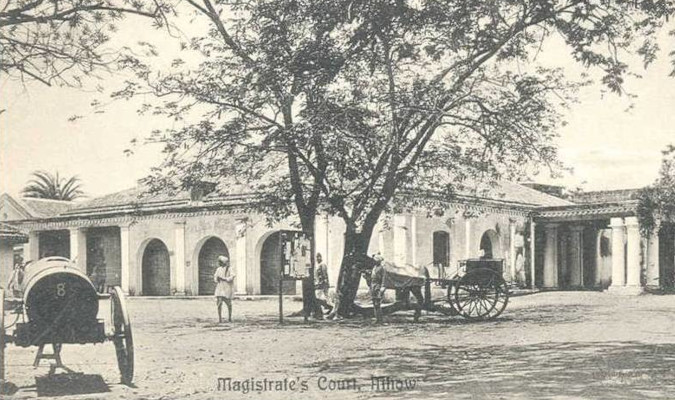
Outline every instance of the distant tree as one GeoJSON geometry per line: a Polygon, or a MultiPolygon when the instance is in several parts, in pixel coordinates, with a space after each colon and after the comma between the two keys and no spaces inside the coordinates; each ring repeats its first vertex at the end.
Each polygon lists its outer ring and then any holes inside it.
{"type": "Polygon", "coordinates": [[[533,61],[547,39],[555,35],[563,40],[575,60],[602,73],[602,83],[615,93],[623,93],[625,76],[631,73],[623,58],[630,54],[640,54],[647,66],[657,54],[654,35],[675,8],[673,1],[595,0],[438,0],[290,0],[230,1],[188,1],[196,15],[205,17],[211,28],[206,35],[192,37],[182,45],[191,56],[175,60],[172,69],[160,71],[132,57],[122,61],[139,77],[114,95],[124,98],[151,94],[157,96],[142,107],[142,111],[165,115],[174,121],[170,130],[154,132],[153,139],[165,143],[166,158],[150,181],[156,188],[187,187],[202,179],[242,180],[260,194],[273,216],[299,215],[304,232],[312,234],[316,212],[324,210],[343,219],[346,228],[344,254],[338,286],[344,300],[340,311],[347,313],[359,281],[350,261],[366,252],[377,221],[394,207],[428,206],[450,197],[466,180],[506,178],[523,174],[539,166],[557,167],[556,130],[561,124],[561,113],[579,85],[570,81],[563,71],[538,65],[533,61]],[[204,61],[195,67],[196,55],[204,61]]]}
{"type": "Polygon", "coordinates": [[[74,86],[80,86],[82,76],[91,75],[97,68],[105,68],[116,59],[117,53],[112,49],[104,50],[102,45],[108,42],[112,33],[116,31],[118,22],[127,15],[131,14],[150,18],[156,26],[164,25],[165,14],[171,10],[171,6],[163,0],[137,1],[132,0],[3,0],[0,4],[0,73],[22,81],[33,80],[51,86],[52,84],[74,86]]]}
{"type": "Polygon", "coordinates": [[[71,201],[84,196],[84,193],[81,189],[82,186],[79,178],[74,176],[67,179],[60,176],[57,171],[54,175],[45,171],[36,171],[32,173],[33,179],[29,181],[22,191],[24,197],[71,201]]]}
{"type": "Polygon", "coordinates": [[[638,195],[638,201],[637,212],[640,225],[640,229],[643,236],[648,237],[657,230],[660,221],[671,222],[675,222],[675,145],[670,145],[662,152],[663,157],[659,175],[656,181],[651,185],[641,190],[638,195]]]}

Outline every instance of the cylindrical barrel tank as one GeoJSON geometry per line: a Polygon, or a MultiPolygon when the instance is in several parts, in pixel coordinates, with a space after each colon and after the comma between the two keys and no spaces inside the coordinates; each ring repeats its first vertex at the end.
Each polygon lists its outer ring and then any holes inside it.
{"type": "Polygon", "coordinates": [[[98,293],[88,277],[77,268],[72,261],[61,257],[48,257],[30,264],[26,268],[26,273],[23,282],[23,296],[24,310],[29,321],[33,323],[44,324],[54,327],[71,325],[79,322],[95,320],[98,312],[98,293]]]}

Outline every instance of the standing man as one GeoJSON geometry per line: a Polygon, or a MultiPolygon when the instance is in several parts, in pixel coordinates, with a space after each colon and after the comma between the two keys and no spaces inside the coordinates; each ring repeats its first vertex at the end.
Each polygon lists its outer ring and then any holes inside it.
{"type": "Polygon", "coordinates": [[[377,324],[382,324],[382,317],[381,304],[385,288],[383,284],[384,278],[384,272],[383,259],[381,255],[377,254],[373,258],[376,264],[374,266],[371,272],[371,298],[372,300],[377,324]]]}
{"type": "Polygon", "coordinates": [[[328,295],[329,285],[327,265],[323,262],[321,253],[316,253],[316,262],[317,264],[315,272],[315,296],[319,309],[323,315],[322,307],[328,309],[328,312],[332,311],[333,307],[328,302],[328,295]]]}
{"type": "Polygon", "coordinates": [[[20,261],[15,264],[11,275],[7,285],[8,293],[14,298],[22,298],[22,285],[25,273],[25,265],[20,261]]]}
{"type": "Polygon", "coordinates": [[[214,275],[214,282],[216,282],[215,296],[217,301],[217,309],[218,311],[219,323],[223,323],[222,316],[222,304],[225,303],[228,309],[228,322],[232,322],[232,299],[234,291],[233,282],[235,276],[231,271],[229,259],[227,256],[222,255],[217,258],[218,266],[214,275]]]}

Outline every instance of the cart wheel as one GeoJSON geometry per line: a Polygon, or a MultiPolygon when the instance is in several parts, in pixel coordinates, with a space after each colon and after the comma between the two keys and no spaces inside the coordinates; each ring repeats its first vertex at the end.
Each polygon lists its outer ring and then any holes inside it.
{"type": "Polygon", "coordinates": [[[464,275],[457,283],[454,289],[454,306],[463,317],[469,320],[492,320],[499,316],[507,306],[509,294],[507,285],[503,278],[497,273],[490,269],[481,268],[472,271],[464,275]]]}
{"type": "Polygon", "coordinates": [[[114,334],[112,339],[115,345],[118,363],[121,375],[121,382],[129,386],[133,380],[134,359],[133,346],[133,340],[129,316],[126,306],[125,299],[123,292],[119,286],[115,286],[111,292],[113,305],[113,311],[112,315],[114,330],[114,334]]]}

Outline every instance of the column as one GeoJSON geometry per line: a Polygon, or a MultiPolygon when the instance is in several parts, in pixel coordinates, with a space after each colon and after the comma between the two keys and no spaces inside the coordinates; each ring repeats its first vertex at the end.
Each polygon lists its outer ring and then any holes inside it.
{"type": "Polygon", "coordinates": [[[24,243],[24,262],[29,261],[35,261],[39,260],[39,231],[30,231],[28,235],[28,239],[29,239],[28,243],[24,243]]]}
{"type": "Polygon", "coordinates": [[[583,234],[584,226],[572,226],[570,230],[570,239],[569,243],[570,259],[568,266],[570,270],[570,287],[583,287],[583,234]]]}
{"type": "Polygon", "coordinates": [[[604,262],[602,255],[602,243],[603,229],[597,229],[595,233],[595,261],[596,269],[594,285],[597,287],[601,287],[603,284],[603,279],[605,267],[604,262]]]}
{"type": "Polygon", "coordinates": [[[239,220],[238,219],[235,229],[236,234],[235,253],[235,269],[236,273],[235,284],[235,293],[242,295],[247,294],[247,232],[248,224],[247,226],[248,218],[244,218],[239,220]]]}
{"type": "Polygon", "coordinates": [[[558,224],[550,224],[545,226],[546,240],[544,252],[545,250],[543,285],[546,288],[556,288],[558,285],[558,224]]]}
{"type": "Polygon", "coordinates": [[[466,217],[465,222],[465,247],[464,251],[465,257],[463,258],[467,259],[471,258],[471,221],[470,217],[466,217]]]}
{"type": "Polygon", "coordinates": [[[647,241],[646,256],[646,287],[659,287],[660,283],[659,256],[660,247],[658,231],[659,231],[659,225],[657,225],[647,241]]]}
{"type": "Polygon", "coordinates": [[[410,241],[411,227],[411,215],[401,215],[397,214],[393,216],[394,227],[393,225],[394,262],[399,265],[411,264],[412,260],[410,248],[411,240],[410,241]]]}
{"type": "Polygon", "coordinates": [[[74,260],[79,270],[86,274],[87,270],[87,259],[86,236],[86,230],[83,228],[70,228],[70,259],[74,260]]]}
{"type": "Polygon", "coordinates": [[[530,288],[533,289],[535,288],[535,263],[536,257],[535,259],[536,251],[536,223],[532,221],[530,224],[530,260],[529,264],[530,270],[530,288]]]}
{"type": "Polygon", "coordinates": [[[174,239],[175,275],[176,273],[175,285],[176,295],[185,295],[185,222],[175,222],[174,227],[174,239]]]}
{"type": "Polygon", "coordinates": [[[417,217],[413,214],[411,217],[411,229],[410,233],[411,243],[411,264],[416,266],[418,265],[417,256],[418,245],[417,232],[417,217]]]}
{"type": "Polygon", "coordinates": [[[626,286],[627,286],[633,289],[641,289],[641,262],[640,252],[641,238],[639,230],[639,225],[637,217],[626,217],[625,219],[627,243],[626,259],[626,286]]]}
{"type": "Polygon", "coordinates": [[[612,239],[611,243],[612,255],[612,279],[611,288],[617,288],[625,286],[625,268],[624,235],[624,224],[622,218],[611,218],[610,222],[610,226],[612,230],[612,239]]]}
{"type": "Polygon", "coordinates": [[[315,223],[315,240],[316,252],[322,254],[324,260],[328,263],[329,259],[329,220],[327,214],[326,216],[317,216],[315,223]]]}
{"type": "Polygon", "coordinates": [[[509,255],[510,259],[509,260],[509,278],[512,282],[516,280],[516,242],[515,244],[516,236],[516,226],[515,221],[509,221],[509,232],[510,236],[509,255]]]}
{"type": "Polygon", "coordinates": [[[120,242],[121,278],[121,288],[125,294],[129,294],[130,284],[130,264],[131,252],[130,245],[129,224],[124,226],[120,226],[120,242]]]}

